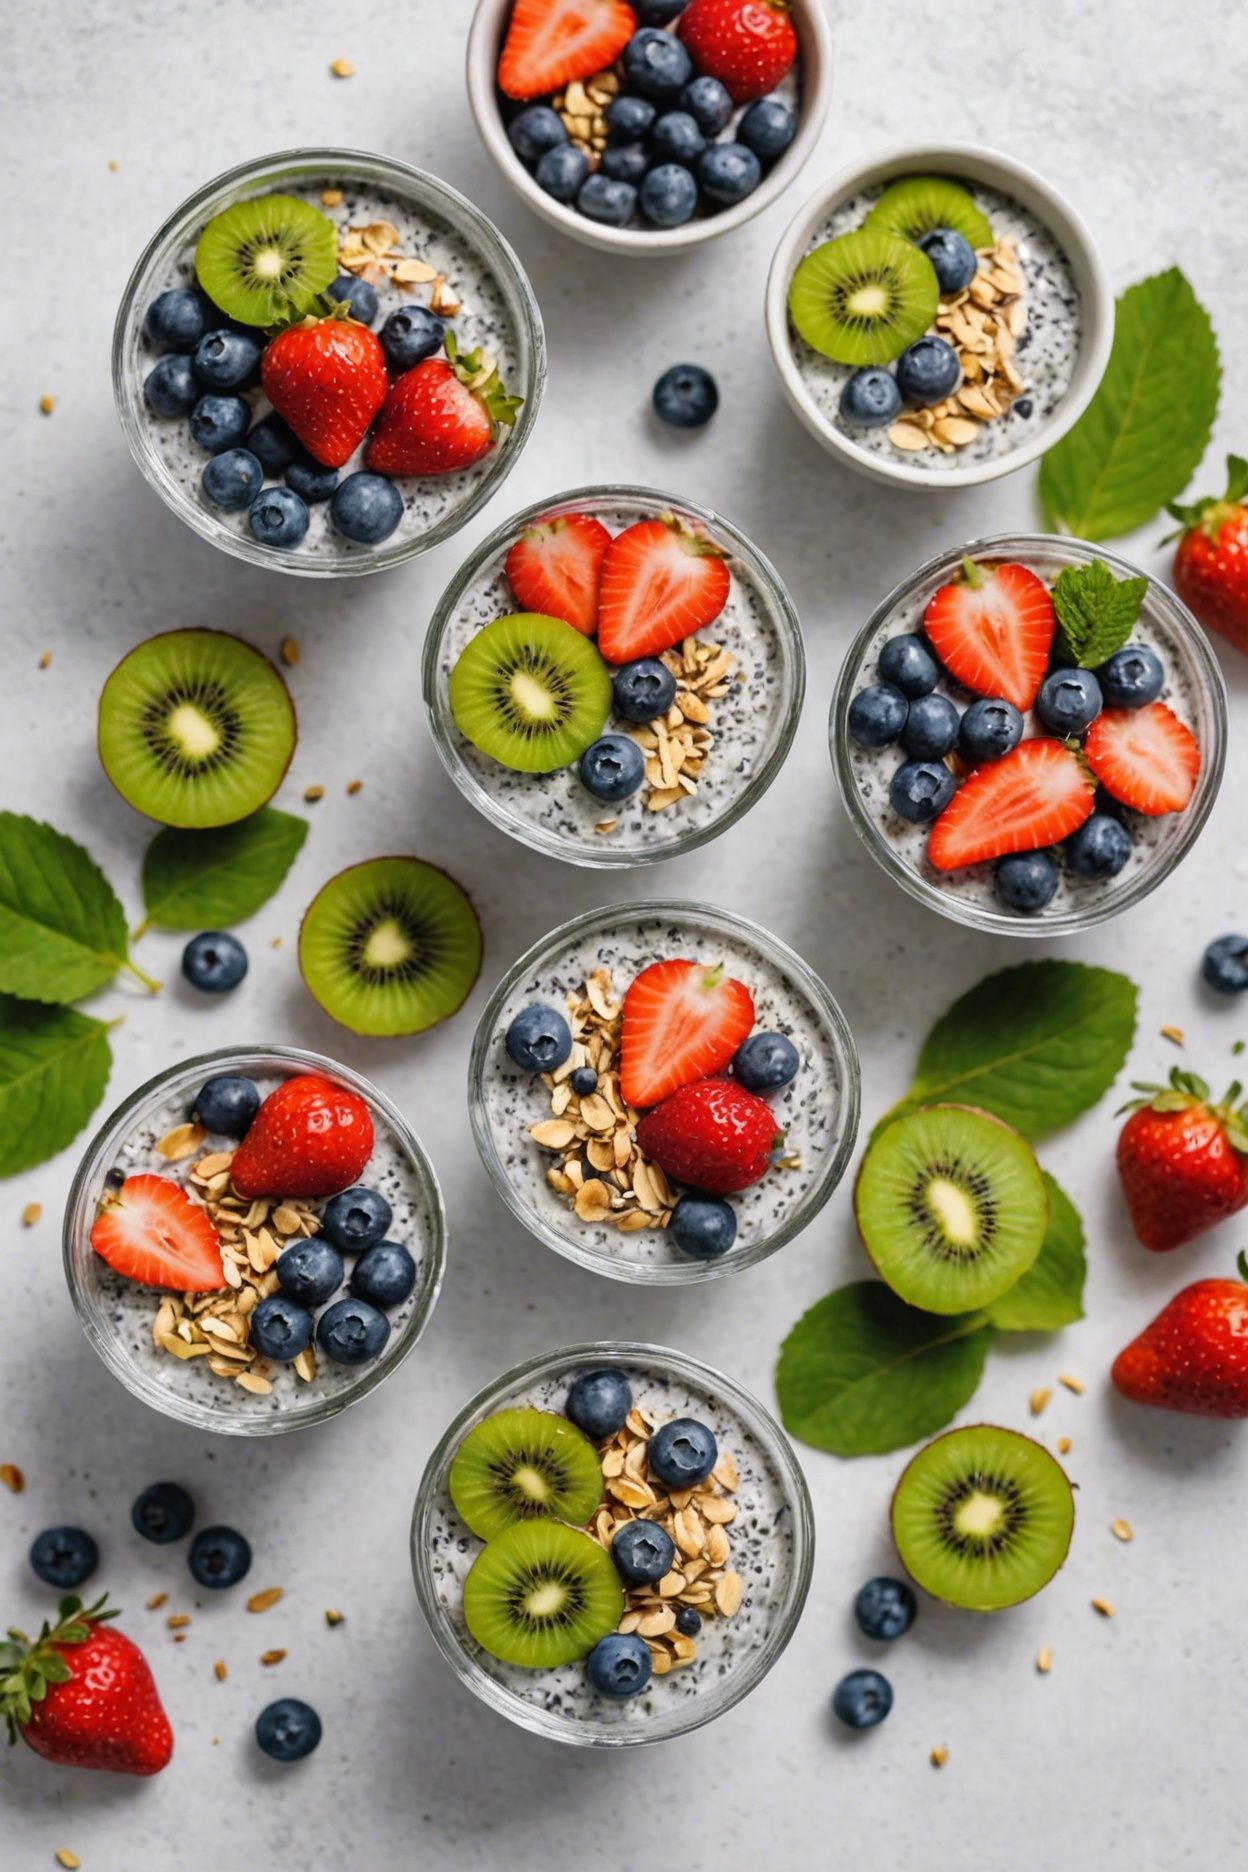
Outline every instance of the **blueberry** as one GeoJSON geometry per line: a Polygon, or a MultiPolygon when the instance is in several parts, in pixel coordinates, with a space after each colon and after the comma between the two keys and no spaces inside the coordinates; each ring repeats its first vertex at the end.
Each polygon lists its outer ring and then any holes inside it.
{"type": "Polygon", "coordinates": [[[189,1533],[195,1514],[194,1503],[188,1491],[177,1483],[159,1482],[146,1488],[131,1506],[131,1524],[142,1537],[156,1544],[168,1544],[182,1539],[189,1533]]]}
{"type": "Polygon", "coordinates": [[[721,81],[708,75],[702,75],[695,78],[683,88],[679,99],[680,107],[691,115],[707,137],[717,136],[725,127],[733,113],[733,100],[721,81]]]}
{"type": "Polygon", "coordinates": [[[650,159],[646,148],[639,142],[627,143],[610,143],[602,154],[599,167],[602,174],[615,181],[620,181],[635,185],[643,179],[649,166],[650,159]]]}
{"type": "Polygon", "coordinates": [[[732,1061],[733,1074],[749,1090],[760,1092],[777,1089],[791,1082],[799,1071],[800,1059],[796,1046],[786,1035],[771,1031],[761,1031],[753,1034],[742,1043],[732,1061]]]}
{"type": "Polygon", "coordinates": [[[722,1198],[683,1195],[677,1201],[671,1213],[669,1229],[676,1246],[691,1259],[714,1260],[722,1256],[734,1245],[737,1229],[737,1219],[733,1206],[722,1198]]]}
{"type": "Polygon", "coordinates": [[[252,1558],[250,1546],[244,1536],[228,1526],[213,1526],[200,1531],[193,1540],[188,1555],[188,1565],[193,1577],[200,1586],[210,1589],[224,1589],[239,1583],[249,1571],[252,1558]]]}
{"type": "Polygon", "coordinates": [[[662,1425],[648,1440],[648,1459],[650,1472],[670,1488],[694,1488],[709,1475],[719,1456],[716,1440],[709,1428],[693,1418],[676,1418],[662,1425]]]}
{"type": "Polygon", "coordinates": [[[674,701],[677,689],[676,677],[659,658],[645,658],[619,667],[613,675],[614,711],[630,722],[644,724],[667,712],[674,701]]]}
{"type": "Polygon", "coordinates": [[[263,485],[264,471],[258,459],[245,447],[235,447],[214,456],[205,464],[201,479],[205,497],[216,506],[226,511],[237,511],[249,506],[263,485]]]}
{"type": "Polygon", "coordinates": [[[699,160],[697,172],[700,187],[709,200],[721,207],[734,205],[745,199],[757,186],[761,178],[761,166],[755,152],[739,142],[711,144],[699,160]]]}
{"type": "Polygon", "coordinates": [[[599,224],[620,227],[626,225],[632,216],[636,205],[637,189],[629,183],[614,181],[600,173],[587,175],[576,196],[576,206],[579,212],[599,224]]]}
{"type": "Polygon", "coordinates": [[[929,259],[936,274],[942,295],[956,294],[969,285],[977,273],[978,261],[974,250],[961,232],[945,227],[937,227],[919,237],[916,244],[929,259]]]}
{"type": "Polygon", "coordinates": [[[947,697],[938,693],[932,693],[908,703],[908,714],[901,736],[902,746],[909,755],[919,760],[938,760],[951,751],[959,740],[960,718],[957,708],[947,697]]]}
{"type": "Polygon", "coordinates": [[[797,122],[793,112],[775,97],[765,97],[750,103],[736,129],[737,139],[764,161],[774,161],[790,146],[796,134],[797,122]]]}
{"type": "Polygon", "coordinates": [[[72,1590],[86,1581],[98,1569],[99,1551],[94,1538],[85,1530],[74,1527],[56,1527],[44,1531],[36,1537],[29,1550],[30,1564],[37,1577],[47,1585],[60,1590],[72,1590]]]}
{"type": "Polygon", "coordinates": [[[356,1297],[384,1311],[397,1306],[410,1295],[415,1284],[417,1271],[415,1261],[406,1247],[399,1243],[387,1240],[377,1244],[362,1255],[356,1263],[350,1282],[350,1291],[356,1297]]]}
{"type": "Polygon", "coordinates": [[[312,1340],[313,1318],[307,1308],[284,1291],[263,1298],[249,1315],[250,1339],[261,1355],[280,1363],[288,1363],[308,1347],[312,1340]]]}
{"type": "Polygon", "coordinates": [[[336,278],[325,290],[326,298],[336,303],[344,303],[348,308],[352,319],[368,327],[373,325],[379,311],[379,299],[375,287],[365,280],[346,273],[336,278]]]}
{"type": "Polygon", "coordinates": [[[896,368],[898,386],[903,396],[911,402],[920,405],[936,404],[951,394],[961,380],[961,367],[956,349],[943,339],[932,335],[926,335],[913,342],[898,358],[896,368]]]}
{"type": "Polygon", "coordinates": [[[1228,995],[1238,994],[1248,990],[1248,937],[1232,933],[1219,938],[1209,944],[1204,953],[1202,964],[1202,975],[1206,983],[1217,992],[1228,995]]]}
{"type": "Polygon", "coordinates": [[[1159,657],[1150,647],[1140,644],[1129,644],[1116,652],[1098,669],[1097,674],[1105,703],[1110,706],[1137,708],[1152,702],[1160,695],[1164,682],[1164,670],[1159,657]]]}
{"type": "Polygon", "coordinates": [[[192,353],[207,330],[209,318],[213,314],[202,294],[194,287],[177,287],[163,292],[149,305],[144,322],[145,330],[153,342],[177,353],[192,353]]]}
{"type": "Polygon", "coordinates": [[[445,323],[422,305],[398,308],[389,314],[381,328],[379,339],[388,362],[398,371],[405,371],[441,351],[445,338],[445,323]]]}
{"type": "Polygon", "coordinates": [[[254,1081],[244,1076],[224,1075],[205,1082],[196,1095],[191,1114],[210,1132],[233,1138],[243,1137],[254,1119],[260,1103],[260,1092],[254,1081]]]}
{"type": "Polygon", "coordinates": [[[326,1206],[321,1215],[321,1236],[342,1252],[357,1253],[372,1246],[384,1237],[392,1219],[390,1203],[379,1192],[364,1186],[357,1185],[334,1196],[326,1206]]]}
{"type": "Polygon", "coordinates": [[[569,1026],[563,1014],[543,1004],[532,1004],[515,1015],[508,1027],[504,1043],[507,1054],[516,1065],[526,1072],[547,1072],[555,1070],[567,1060],[571,1051],[572,1041],[569,1026]]]}
{"type": "Polygon", "coordinates": [[[236,937],[224,932],[205,932],[192,938],[185,946],[182,957],[182,972],[188,983],[205,993],[225,992],[237,986],[247,973],[248,961],[246,950],[236,937]]]}
{"type": "Polygon", "coordinates": [[[861,1669],[850,1673],[841,1680],[833,1693],[832,1708],[838,1719],[851,1729],[862,1730],[876,1726],[886,1718],[892,1706],[893,1696],[891,1685],[878,1671],[861,1669]]]}
{"type": "Polygon", "coordinates": [[[270,412],[251,429],[246,438],[246,446],[260,461],[268,477],[279,477],[301,453],[301,447],[286,421],[275,412],[270,412]]]}
{"type": "Polygon", "coordinates": [[[347,1365],[358,1365],[377,1358],[389,1338],[390,1326],[385,1314],[365,1300],[352,1297],[335,1302],[319,1318],[316,1328],[317,1343],[330,1358],[347,1365]]]}
{"type": "Polygon", "coordinates": [[[879,675],[911,699],[930,693],[937,685],[940,675],[940,665],[924,640],[916,634],[903,634],[885,641],[876,663],[879,675]]]}
{"type": "Polygon", "coordinates": [[[229,391],[241,389],[253,382],[258,371],[262,348],[256,336],[229,328],[222,328],[208,333],[201,339],[194,352],[193,363],[195,374],[203,384],[211,389],[229,391]]]}
{"type": "Polygon", "coordinates": [[[520,111],[509,123],[507,133],[513,148],[522,161],[533,166],[547,151],[566,144],[568,140],[567,131],[562,120],[554,109],[546,105],[534,104],[520,111]]]}
{"type": "Polygon", "coordinates": [[[614,1368],[604,1368],[583,1373],[574,1380],[569,1389],[564,1408],[566,1416],[588,1436],[597,1441],[613,1435],[622,1428],[632,1407],[632,1393],[628,1380],[622,1372],[614,1368]]]}
{"type": "Polygon", "coordinates": [[[282,1293],[306,1307],[320,1306],[341,1287],[344,1277],[344,1264],[340,1253],[322,1234],[312,1238],[291,1244],[283,1250],[273,1268],[282,1293]]]}
{"type": "Polygon", "coordinates": [[[292,1698],[283,1698],[267,1705],[257,1718],[255,1728],[257,1742],[262,1751],[275,1761],[290,1763],[304,1758],[314,1751],[322,1737],[322,1724],[316,1711],[305,1702],[292,1698]]]}
{"type": "Polygon", "coordinates": [[[633,0],[633,10],[642,26],[662,26],[671,21],[687,5],[687,0],[633,0]]]}
{"type": "Polygon", "coordinates": [[[692,61],[684,44],[672,34],[644,26],[630,40],[624,49],[623,60],[625,80],[632,89],[657,102],[674,101],[693,75],[692,61]]]}
{"type": "Polygon", "coordinates": [[[403,496],[392,481],[382,475],[366,471],[358,471],[346,477],[333,493],[330,504],[330,515],[335,528],[348,539],[361,544],[376,544],[388,538],[395,530],[404,514],[403,496]]]}
{"type": "Polygon", "coordinates": [[[690,1637],[696,1637],[701,1630],[702,1620],[697,1610],[690,1606],[684,1606],[677,1609],[675,1629],[683,1636],[690,1637]]]}
{"type": "Polygon", "coordinates": [[[656,160],[692,167],[707,146],[706,138],[692,114],[682,109],[675,109],[660,115],[652,128],[650,142],[656,160]]]}
{"type": "Polygon", "coordinates": [[[144,381],[144,396],[149,406],[156,414],[169,417],[186,415],[193,409],[200,395],[200,387],[189,358],[178,353],[170,353],[159,359],[144,381]]]}
{"type": "Polygon", "coordinates": [[[638,744],[629,737],[615,734],[606,734],[591,744],[580,757],[578,772],[583,785],[596,798],[605,802],[616,803],[631,797],[643,783],[645,769],[644,755],[638,744]]]}
{"type": "Polygon", "coordinates": [[[894,420],[903,405],[895,377],[887,370],[878,366],[869,366],[855,371],[845,382],[839,400],[839,412],[845,422],[853,426],[873,428],[886,426],[894,420]]]}
{"type": "Polygon", "coordinates": [[[673,228],[684,224],[691,218],[697,206],[698,192],[696,182],[688,169],[671,162],[665,162],[650,170],[642,183],[640,193],[640,210],[644,219],[654,227],[673,228]]]}
{"type": "Polygon", "coordinates": [[[611,1543],[612,1557],[621,1576],[629,1584],[654,1584],[670,1572],[675,1555],[675,1544],[668,1532],[656,1522],[640,1518],[625,1522],[616,1532],[611,1543]]]}
{"type": "Polygon", "coordinates": [[[917,1598],[911,1587],[904,1581],[889,1576],[880,1576],[870,1580],[861,1587],[854,1600],[854,1614],[860,1630],[869,1638],[889,1643],[907,1632],[917,1613],[917,1598]]]}
{"type": "Polygon", "coordinates": [[[286,484],[307,503],[314,504],[331,499],[339,485],[339,475],[337,469],[327,468],[318,463],[310,455],[292,461],[286,471],[286,484]]]}
{"type": "Polygon", "coordinates": [[[545,153],[536,165],[535,178],[540,188],[554,199],[565,204],[572,204],[589,174],[589,158],[585,152],[568,143],[545,153]]]}
{"type": "Polygon", "coordinates": [[[684,363],[669,367],[655,383],[652,393],[652,405],[657,416],[670,426],[685,429],[694,429],[705,425],[715,413],[719,402],[718,388],[714,378],[700,364],[684,363]]]}
{"type": "Polygon", "coordinates": [[[1021,713],[1013,704],[1003,698],[979,698],[969,705],[961,720],[959,741],[963,754],[974,764],[1001,758],[1017,746],[1023,735],[1024,721],[1021,713]]]}
{"type": "Polygon", "coordinates": [[[627,142],[637,141],[647,136],[656,116],[656,106],[649,100],[622,92],[612,100],[605,112],[605,118],[612,139],[627,142]]]}
{"type": "Polygon", "coordinates": [[[859,746],[878,748],[893,744],[899,737],[906,723],[910,706],[905,696],[889,683],[867,686],[853,697],[848,712],[848,733],[859,746]]]}
{"type": "Polygon", "coordinates": [[[590,1652],[586,1661],[586,1670],[591,1686],[601,1694],[615,1700],[627,1700],[645,1689],[650,1680],[653,1668],[649,1650],[645,1642],[635,1634],[612,1633],[600,1640],[590,1652]]]}
{"type": "Polygon", "coordinates": [[[1110,813],[1095,812],[1067,841],[1065,849],[1070,870],[1082,878],[1107,879],[1117,875],[1124,867],[1131,853],[1132,841],[1124,825],[1110,813]]]}
{"type": "Polygon", "coordinates": [[[598,1076],[596,1071],[591,1067],[586,1066],[575,1069],[570,1076],[569,1082],[574,1092],[580,1097],[590,1096],[596,1089],[598,1084],[598,1076]]]}
{"type": "Polygon", "coordinates": [[[1006,907],[1024,914],[1035,914],[1045,908],[1056,893],[1060,875],[1056,861],[1047,850],[1010,854],[998,859],[995,870],[995,886],[998,897],[1006,907]]]}
{"type": "Polygon", "coordinates": [[[1044,679],[1036,699],[1036,710],[1041,722],[1055,734],[1066,736],[1079,734],[1086,729],[1102,710],[1102,692],[1097,677],[1089,670],[1071,667],[1054,670],[1044,679]]]}
{"type": "Polygon", "coordinates": [[[248,520],[251,532],[260,543],[283,549],[292,548],[300,543],[308,530],[309,512],[306,502],[293,490],[280,486],[266,489],[259,494],[248,511],[248,520]]]}
{"type": "Polygon", "coordinates": [[[890,783],[890,799],[893,809],[903,818],[912,823],[929,824],[945,809],[956,791],[956,780],[945,764],[919,761],[908,761],[897,769],[890,783]]]}
{"type": "Polygon", "coordinates": [[[199,398],[191,412],[188,425],[193,442],[208,454],[215,454],[242,443],[248,431],[251,412],[248,404],[239,396],[208,393],[199,398]]]}

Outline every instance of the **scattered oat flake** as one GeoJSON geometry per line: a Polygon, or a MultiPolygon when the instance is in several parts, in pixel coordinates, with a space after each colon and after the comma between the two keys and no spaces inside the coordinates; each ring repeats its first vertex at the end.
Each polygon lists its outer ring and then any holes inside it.
{"type": "Polygon", "coordinates": [[[939,1769],[943,1767],[947,1761],[949,1752],[944,1744],[934,1746],[930,1752],[930,1759],[932,1766],[939,1769]]]}
{"type": "Polygon", "coordinates": [[[167,1601],[169,1595],[165,1592],[157,1592],[150,1596],[146,1602],[147,1609],[152,1610],[156,1610],[163,1606],[167,1601]]]}
{"type": "Polygon", "coordinates": [[[108,169],[112,172],[118,172],[120,165],[117,159],[109,159],[108,164],[108,169]]]}
{"type": "Polygon", "coordinates": [[[49,394],[44,394],[40,399],[39,406],[40,410],[44,415],[48,415],[52,414],[56,406],[56,401],[55,397],[49,394]]]}
{"type": "Polygon", "coordinates": [[[14,1494],[21,1494],[25,1487],[25,1480],[24,1473],[18,1465],[8,1462],[0,1463],[0,1482],[14,1494]]]}
{"type": "Polygon", "coordinates": [[[1045,1645],[1038,1650],[1035,1667],[1039,1674],[1049,1674],[1052,1668],[1054,1654],[1051,1646],[1045,1645]]]}
{"type": "Polygon", "coordinates": [[[324,1616],[326,1625],[332,1628],[336,1627],[344,1623],[344,1615],[338,1609],[326,1609],[324,1616]]]}
{"type": "Polygon", "coordinates": [[[346,79],[355,75],[356,67],[351,59],[343,57],[339,57],[332,61],[329,69],[336,78],[346,79]]]}
{"type": "Polygon", "coordinates": [[[44,651],[41,655],[38,661],[38,667],[45,670],[51,666],[53,659],[51,651],[44,651]]]}
{"type": "Polygon", "coordinates": [[[277,1665],[286,1658],[288,1652],[284,1649],[278,1648],[262,1653],[259,1660],[262,1666],[271,1667],[277,1665]]]}
{"type": "Polygon", "coordinates": [[[250,1596],[246,1602],[246,1609],[251,1613],[261,1613],[269,1609],[284,1597],[284,1589],[280,1587],[270,1587],[250,1596]]]}
{"type": "Polygon", "coordinates": [[[1116,1518],[1110,1525],[1110,1530],[1116,1539],[1124,1543],[1131,1542],[1134,1538],[1134,1531],[1132,1525],[1123,1518],[1116,1518]]]}
{"type": "Polygon", "coordinates": [[[292,637],[287,637],[282,640],[280,647],[280,655],[283,662],[290,667],[296,666],[300,660],[300,649],[298,643],[292,637]]]}
{"type": "Polygon", "coordinates": [[[37,1224],[41,1218],[43,1213],[42,1204],[38,1202],[31,1202],[24,1207],[21,1213],[22,1226],[29,1228],[37,1224]]]}
{"type": "Polygon", "coordinates": [[[325,791],[324,785],[319,784],[312,784],[304,788],[303,799],[308,803],[315,803],[323,798],[325,791]]]}
{"type": "Polygon", "coordinates": [[[1099,1615],[1105,1618],[1112,1618],[1115,1614],[1115,1609],[1111,1601],[1098,1595],[1091,1600],[1091,1606],[1099,1615]]]}
{"type": "Polygon", "coordinates": [[[184,1614],[175,1614],[169,1616],[166,1621],[167,1627],[171,1630],[180,1630],[190,1625],[191,1621],[190,1615],[184,1614]]]}
{"type": "Polygon", "coordinates": [[[1073,1446],[1072,1441],[1068,1436],[1062,1436],[1057,1439],[1056,1447],[1059,1453],[1063,1455],[1068,1454],[1073,1446]]]}
{"type": "Polygon", "coordinates": [[[1077,1395],[1082,1395],[1086,1389],[1084,1381],[1068,1373],[1059,1374],[1058,1382],[1071,1392],[1077,1395]]]}
{"type": "Polygon", "coordinates": [[[1174,1025],[1165,1025],[1160,1030],[1160,1035],[1175,1045],[1181,1047],[1185,1044],[1185,1035],[1182,1029],[1174,1025]]]}
{"type": "Polygon", "coordinates": [[[57,1863],[69,1872],[73,1872],[82,1864],[79,1858],[70,1848],[57,1849],[54,1855],[57,1863]]]}
{"type": "Polygon", "coordinates": [[[212,1668],[215,1679],[219,1682],[225,1682],[228,1676],[228,1670],[224,1660],[220,1659],[214,1661],[212,1668]]]}
{"type": "Polygon", "coordinates": [[[270,945],[274,950],[282,947],[283,939],[280,935],[273,938],[270,945]]]}
{"type": "Polygon", "coordinates": [[[356,796],[362,789],[364,784],[362,780],[358,779],[353,779],[347,783],[345,790],[348,796],[356,796]]]}
{"type": "Polygon", "coordinates": [[[1030,1393],[1029,1405],[1030,1411],[1033,1417],[1040,1415],[1051,1400],[1052,1389],[1044,1387],[1038,1387],[1030,1393]]]}

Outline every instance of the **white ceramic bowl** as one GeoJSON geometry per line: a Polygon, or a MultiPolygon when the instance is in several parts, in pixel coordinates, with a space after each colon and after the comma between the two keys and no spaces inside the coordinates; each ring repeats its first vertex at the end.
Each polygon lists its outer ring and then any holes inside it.
{"type": "Polygon", "coordinates": [[[832,45],[823,0],[790,0],[799,41],[800,100],[798,130],[794,141],[745,201],[674,229],[614,228],[601,226],[544,193],[514,151],[507,135],[494,75],[513,0],[478,0],[470,29],[467,50],[467,87],[471,109],[486,147],[517,193],[544,220],[582,243],[609,252],[649,256],[681,253],[740,226],[775,201],[806,164],[819,138],[831,99],[832,45]]]}
{"type": "Polygon", "coordinates": [[[930,491],[979,485],[1012,473],[1041,455],[1072,427],[1092,398],[1108,362],[1114,327],[1114,297],[1108,273],[1086,225],[1066,200],[1028,166],[1008,156],[977,145],[915,145],[883,152],[845,166],[802,207],[784,234],[773,259],[767,283],[765,309],[768,339],[784,393],[804,425],[828,451],[870,479],[930,491]],[[1083,326],[1070,385],[1048,418],[1031,426],[1019,446],[989,460],[932,469],[897,454],[896,458],[864,450],[820,407],[799,368],[788,313],[788,291],[795,270],[827,216],[851,197],[905,175],[945,175],[999,191],[1036,217],[1064,249],[1081,301],[1083,326]]]}

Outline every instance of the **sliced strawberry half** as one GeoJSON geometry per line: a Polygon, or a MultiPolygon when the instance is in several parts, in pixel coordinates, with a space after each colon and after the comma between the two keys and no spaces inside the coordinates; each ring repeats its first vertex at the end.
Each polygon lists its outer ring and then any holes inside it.
{"type": "Polygon", "coordinates": [[[593,636],[597,626],[599,593],[603,559],[612,536],[596,518],[571,513],[531,523],[508,552],[505,570],[513,592],[522,609],[562,619],[587,636],[593,636]]]}
{"type": "Polygon", "coordinates": [[[528,99],[561,89],[574,80],[590,77],[612,66],[637,28],[636,14],[621,0],[515,0],[496,76],[501,90],[511,99],[528,99]]]}
{"type": "Polygon", "coordinates": [[[1121,803],[1145,815],[1156,816],[1184,810],[1192,797],[1201,766],[1200,748],[1193,734],[1164,703],[1158,701],[1139,709],[1115,708],[1105,709],[1090,726],[1085,749],[1087,760],[1098,780],[1121,803]]]}
{"type": "Polygon", "coordinates": [[[122,1277],[142,1284],[180,1292],[210,1292],[225,1286],[219,1238],[207,1213],[175,1182],[157,1174],[129,1176],[96,1218],[90,1237],[93,1250],[122,1277]]]}
{"type": "Polygon", "coordinates": [[[966,559],[961,577],[940,588],[928,603],[923,627],[940,660],[955,678],[979,696],[1004,697],[1024,712],[1032,707],[1044,679],[1057,626],[1056,614],[1048,590],[1037,576],[1021,564],[982,565],[966,559]]]}
{"type": "Polygon", "coordinates": [[[727,602],[731,581],[724,554],[703,534],[671,514],[636,523],[613,538],[604,557],[599,599],[598,632],[599,649],[608,662],[618,665],[661,653],[715,620],[727,602]]]}
{"type": "Polygon", "coordinates": [[[933,825],[928,840],[928,857],[939,870],[949,871],[1013,853],[1043,849],[1069,836],[1092,814],[1095,796],[1093,784],[1078,756],[1062,742],[1050,739],[1025,740],[1004,757],[975,769],[933,825]]]}
{"type": "Polygon", "coordinates": [[[620,1085],[628,1105],[643,1109],[656,1105],[680,1087],[713,1075],[726,1066],[753,1028],[756,1013],[749,989],[717,968],[680,958],[653,964],[638,974],[624,998],[620,1054],[620,1085]]]}

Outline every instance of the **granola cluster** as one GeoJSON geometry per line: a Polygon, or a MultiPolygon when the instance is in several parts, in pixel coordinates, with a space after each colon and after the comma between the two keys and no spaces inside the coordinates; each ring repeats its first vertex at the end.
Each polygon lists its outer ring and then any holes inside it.
{"type": "Polygon", "coordinates": [[[1025,385],[1013,361],[1016,345],[1028,325],[1023,283],[1014,239],[1005,235],[991,248],[978,250],[978,271],[967,288],[941,299],[933,329],[957,351],[963,378],[957,390],[935,405],[909,410],[888,428],[888,439],[899,449],[910,452],[933,446],[947,455],[975,441],[983,425],[1005,415],[1025,385]]]}
{"type": "MultiPolygon", "coordinates": [[[[736,656],[719,646],[690,636],[677,649],[664,652],[660,659],[676,679],[678,691],[668,712],[649,723],[626,730],[645,753],[646,805],[651,812],[662,811],[696,792],[698,778],[714,744],[711,704],[729,693],[736,668],[736,656]]],[[[614,826],[614,819],[596,827],[601,832],[614,826]]]]}

